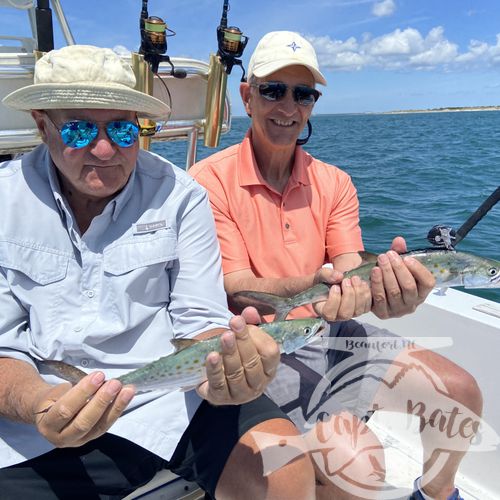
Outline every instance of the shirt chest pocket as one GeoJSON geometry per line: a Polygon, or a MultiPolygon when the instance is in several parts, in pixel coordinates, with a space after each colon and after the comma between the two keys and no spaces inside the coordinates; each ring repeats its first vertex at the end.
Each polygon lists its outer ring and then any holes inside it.
{"type": "Polygon", "coordinates": [[[178,259],[177,250],[177,239],[174,232],[158,231],[157,233],[141,235],[135,235],[117,243],[105,249],[103,259],[104,278],[108,285],[104,287],[104,292],[120,295],[126,294],[131,301],[149,304],[164,304],[169,301],[170,289],[169,269],[174,266],[178,259]]]}
{"type": "Polygon", "coordinates": [[[54,250],[34,248],[22,243],[7,241],[0,241],[0,266],[10,289],[16,298],[26,310],[33,312],[34,308],[38,311],[43,310],[45,317],[49,318],[56,305],[61,301],[64,294],[64,285],[68,270],[69,256],[58,253],[54,250]]]}
{"type": "Polygon", "coordinates": [[[68,267],[69,257],[49,249],[34,248],[22,243],[7,241],[0,241],[0,265],[4,270],[11,287],[21,286],[29,290],[37,286],[47,286],[60,281],[66,277],[68,267]]]}

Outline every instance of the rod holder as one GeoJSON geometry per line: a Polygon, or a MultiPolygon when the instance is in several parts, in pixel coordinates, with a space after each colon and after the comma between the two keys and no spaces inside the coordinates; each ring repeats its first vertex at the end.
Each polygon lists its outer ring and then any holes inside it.
{"type": "MultiPolygon", "coordinates": [[[[136,84],[135,89],[146,94],[153,95],[153,74],[150,69],[148,64],[145,60],[143,55],[133,51],[131,56],[132,66],[136,79],[136,84]]],[[[150,130],[155,128],[155,122],[152,120],[143,118],[139,118],[141,129],[150,130]]],[[[151,143],[151,136],[144,136],[141,134],[139,138],[139,144],[142,149],[149,150],[151,143]]]]}
{"type": "Polygon", "coordinates": [[[219,56],[212,53],[210,57],[205,110],[204,137],[204,146],[213,148],[219,145],[220,138],[224,113],[225,98],[227,85],[227,74],[219,56]]]}

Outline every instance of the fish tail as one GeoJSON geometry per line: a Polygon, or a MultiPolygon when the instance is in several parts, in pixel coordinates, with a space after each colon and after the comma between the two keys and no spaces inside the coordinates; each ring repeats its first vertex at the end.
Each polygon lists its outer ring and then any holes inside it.
{"type": "Polygon", "coordinates": [[[276,314],[274,321],[284,321],[291,310],[301,306],[312,304],[318,301],[325,300],[328,295],[329,285],[323,284],[319,284],[314,287],[300,292],[295,295],[284,300],[279,306],[275,308],[276,314]],[[311,290],[315,290],[315,292],[311,294],[311,290]]]}
{"type": "Polygon", "coordinates": [[[36,364],[39,371],[44,371],[57,376],[69,382],[75,386],[81,379],[88,374],[78,368],[66,363],[62,361],[50,360],[38,360],[33,358],[36,364]]]}
{"type": "MultiPolygon", "coordinates": [[[[279,315],[282,321],[294,306],[290,304],[292,299],[264,292],[252,291],[241,291],[234,294],[234,298],[245,298],[249,303],[247,304],[258,308],[263,306],[270,308],[275,311],[277,316],[279,315]]],[[[276,318],[275,317],[275,321],[281,320],[276,318]]]]}

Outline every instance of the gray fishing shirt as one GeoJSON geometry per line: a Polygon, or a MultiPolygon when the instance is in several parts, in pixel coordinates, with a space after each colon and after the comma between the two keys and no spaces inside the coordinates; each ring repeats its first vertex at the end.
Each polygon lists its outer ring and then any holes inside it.
{"type": "MultiPolygon", "coordinates": [[[[206,193],[190,176],[161,157],[140,150],[137,165],[124,189],[108,205],[81,236],[69,206],[62,195],[53,164],[46,146],[42,145],[20,159],[0,164],[0,357],[12,357],[32,363],[26,352],[37,358],[62,360],[86,371],[103,370],[108,378],[115,377],[173,352],[172,337],[191,337],[208,329],[227,326],[230,316],[223,287],[219,249],[211,211],[206,193]]],[[[177,391],[166,394],[151,393],[135,396],[125,414],[108,431],[128,439],[168,460],[171,456],[194,411],[201,400],[193,391],[185,393],[177,391]]],[[[0,468],[43,454],[54,447],[33,426],[0,418],[0,468]]],[[[49,383],[61,383],[60,379],[51,375],[42,375],[49,383]]]]}

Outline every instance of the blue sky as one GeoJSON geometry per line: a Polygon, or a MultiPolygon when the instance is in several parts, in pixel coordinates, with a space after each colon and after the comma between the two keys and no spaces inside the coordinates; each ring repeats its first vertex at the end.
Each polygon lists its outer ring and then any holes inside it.
{"type": "MultiPolygon", "coordinates": [[[[315,0],[231,0],[228,24],[238,26],[250,39],[243,57],[245,66],[258,40],[268,31],[283,29],[297,31],[308,38],[316,48],[322,69],[329,83],[315,109],[317,113],[363,112],[462,106],[500,105],[500,6],[498,0],[315,0]]],[[[69,0],[63,3],[76,42],[136,50],[139,44],[138,19],[142,2],[138,0],[69,0]]],[[[149,14],[161,16],[178,35],[169,39],[169,54],[207,60],[210,53],[216,51],[216,30],[222,11],[223,0],[149,0],[149,14]]],[[[27,35],[29,28],[25,13],[0,9],[0,34],[12,34],[20,26],[27,35]]],[[[238,92],[239,69],[235,68],[229,79],[229,86],[236,115],[243,114],[238,92]]],[[[56,45],[62,45],[61,36],[56,32],[56,45]]]]}

